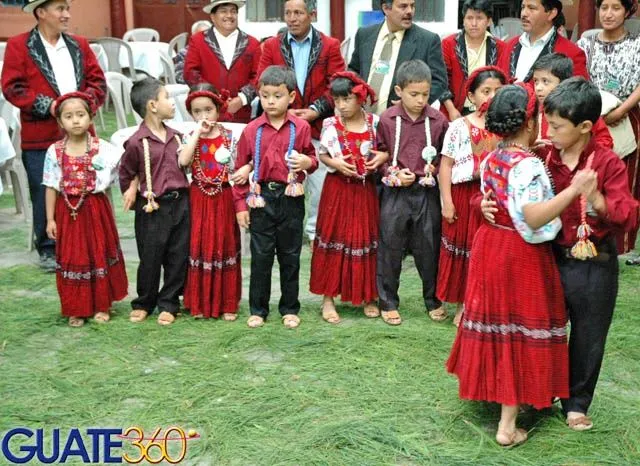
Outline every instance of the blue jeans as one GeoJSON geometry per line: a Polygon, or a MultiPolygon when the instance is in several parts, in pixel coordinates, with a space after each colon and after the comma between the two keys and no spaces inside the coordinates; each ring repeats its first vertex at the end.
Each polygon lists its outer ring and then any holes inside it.
{"type": "Polygon", "coordinates": [[[46,231],[46,216],[45,197],[46,187],[42,185],[44,161],[45,160],[46,150],[24,150],[22,156],[23,163],[27,173],[30,195],[32,204],[34,232],[35,236],[35,247],[40,255],[55,255],[55,241],[48,238],[46,231]]]}

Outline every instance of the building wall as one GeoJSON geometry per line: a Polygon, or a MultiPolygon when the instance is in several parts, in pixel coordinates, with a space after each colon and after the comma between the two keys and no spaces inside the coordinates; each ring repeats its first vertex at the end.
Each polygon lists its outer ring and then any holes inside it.
{"type": "MultiPolygon", "coordinates": [[[[108,36],[111,34],[110,11],[110,4],[109,0],[82,0],[80,1],[73,1],[71,8],[70,32],[90,38],[102,36],[108,36]]],[[[21,8],[15,7],[0,7],[0,36],[3,40],[33,28],[35,21],[33,14],[23,12],[21,8]]]]}

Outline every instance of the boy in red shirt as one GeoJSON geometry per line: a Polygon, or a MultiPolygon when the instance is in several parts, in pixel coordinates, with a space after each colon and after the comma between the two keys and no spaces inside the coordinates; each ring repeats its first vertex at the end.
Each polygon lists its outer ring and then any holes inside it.
{"type": "Polygon", "coordinates": [[[251,315],[247,323],[249,327],[254,328],[262,326],[269,313],[272,266],[276,253],[280,267],[281,295],[279,309],[285,328],[295,328],[299,326],[299,271],[305,209],[302,185],[306,175],[316,170],[318,165],[311,139],[311,129],[308,122],[289,113],[288,108],[295,98],[296,78],[292,70],[283,66],[273,66],[266,68],[259,79],[259,97],[265,113],[247,125],[238,142],[236,166],[252,164],[254,170],[250,185],[234,185],[234,198],[238,222],[241,227],[249,228],[251,235],[251,268],[249,302],[251,315]]]}

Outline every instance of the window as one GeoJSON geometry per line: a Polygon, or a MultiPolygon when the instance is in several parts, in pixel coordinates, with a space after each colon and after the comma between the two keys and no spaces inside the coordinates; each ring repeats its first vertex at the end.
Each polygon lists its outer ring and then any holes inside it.
{"type": "Polygon", "coordinates": [[[27,2],[29,0],[0,0],[0,4],[3,6],[13,6],[20,7],[24,6],[27,2]]]}
{"type": "Polygon", "coordinates": [[[284,4],[286,0],[261,0],[263,1],[254,0],[246,3],[247,20],[253,22],[263,22],[268,21],[272,22],[279,21],[283,21],[284,4]]]}
{"type": "MultiPolygon", "coordinates": [[[[421,22],[444,22],[445,4],[445,0],[415,0],[416,11],[414,21],[421,22]]],[[[381,9],[381,0],[372,0],[372,9],[381,9]]],[[[395,0],[398,1],[402,0],[395,0]]]]}

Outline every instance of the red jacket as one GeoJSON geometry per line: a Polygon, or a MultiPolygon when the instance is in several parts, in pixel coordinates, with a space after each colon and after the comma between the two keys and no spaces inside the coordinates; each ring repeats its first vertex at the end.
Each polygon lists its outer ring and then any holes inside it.
{"type": "MultiPolygon", "coordinates": [[[[447,71],[449,87],[447,93],[446,91],[439,100],[443,101],[451,99],[455,107],[461,112],[466,98],[465,88],[468,77],[468,65],[464,31],[446,37],[442,42],[442,48],[443,56],[447,71]]],[[[486,43],[486,66],[497,65],[505,50],[506,44],[502,41],[493,37],[488,37],[486,43]]],[[[441,105],[440,110],[450,120],[447,110],[444,105],[441,105]]]]}
{"type": "MultiPolygon", "coordinates": [[[[329,80],[334,73],[345,70],[346,65],[340,51],[340,43],[337,39],[327,36],[313,28],[311,48],[307,77],[303,94],[297,90],[295,100],[291,106],[294,110],[307,108],[311,105],[315,106],[320,115],[311,125],[313,138],[319,139],[323,119],[333,115],[333,106],[329,93],[329,80]]],[[[283,65],[294,69],[293,58],[290,45],[287,40],[287,32],[268,39],[263,45],[263,51],[258,72],[258,77],[269,65],[283,65]]]]}
{"type": "Polygon", "coordinates": [[[218,90],[227,89],[232,97],[236,97],[241,91],[247,99],[247,105],[243,107],[234,115],[226,114],[223,120],[235,122],[248,123],[251,118],[251,102],[256,96],[255,81],[261,52],[258,40],[240,30],[231,66],[228,70],[212,27],[208,30],[191,37],[186,55],[183,74],[185,82],[191,86],[201,83],[206,82],[212,85],[218,90]]]}
{"type": "MultiPolygon", "coordinates": [[[[8,40],[5,53],[1,80],[3,93],[8,101],[20,109],[22,129],[21,134],[22,150],[45,150],[64,135],[56,120],[50,113],[51,104],[60,94],[47,54],[37,29],[29,31],[8,40]]],[[[77,86],[78,90],[85,92],[92,96],[96,109],[104,103],[106,92],[106,81],[98,62],[86,39],[74,35],[62,34],[70,53],[74,65],[77,86]]]]}
{"type": "MultiPolygon", "coordinates": [[[[565,55],[572,60],[573,64],[574,76],[582,76],[589,80],[589,75],[586,66],[586,57],[584,51],[582,50],[569,40],[558,34],[553,34],[548,43],[545,45],[538,58],[553,52],[560,53],[565,55]]],[[[498,63],[498,67],[502,69],[510,79],[514,79],[521,47],[519,40],[521,36],[517,36],[507,42],[505,51],[498,63]]],[[[530,69],[524,82],[530,82],[533,72],[530,69]]]]}

